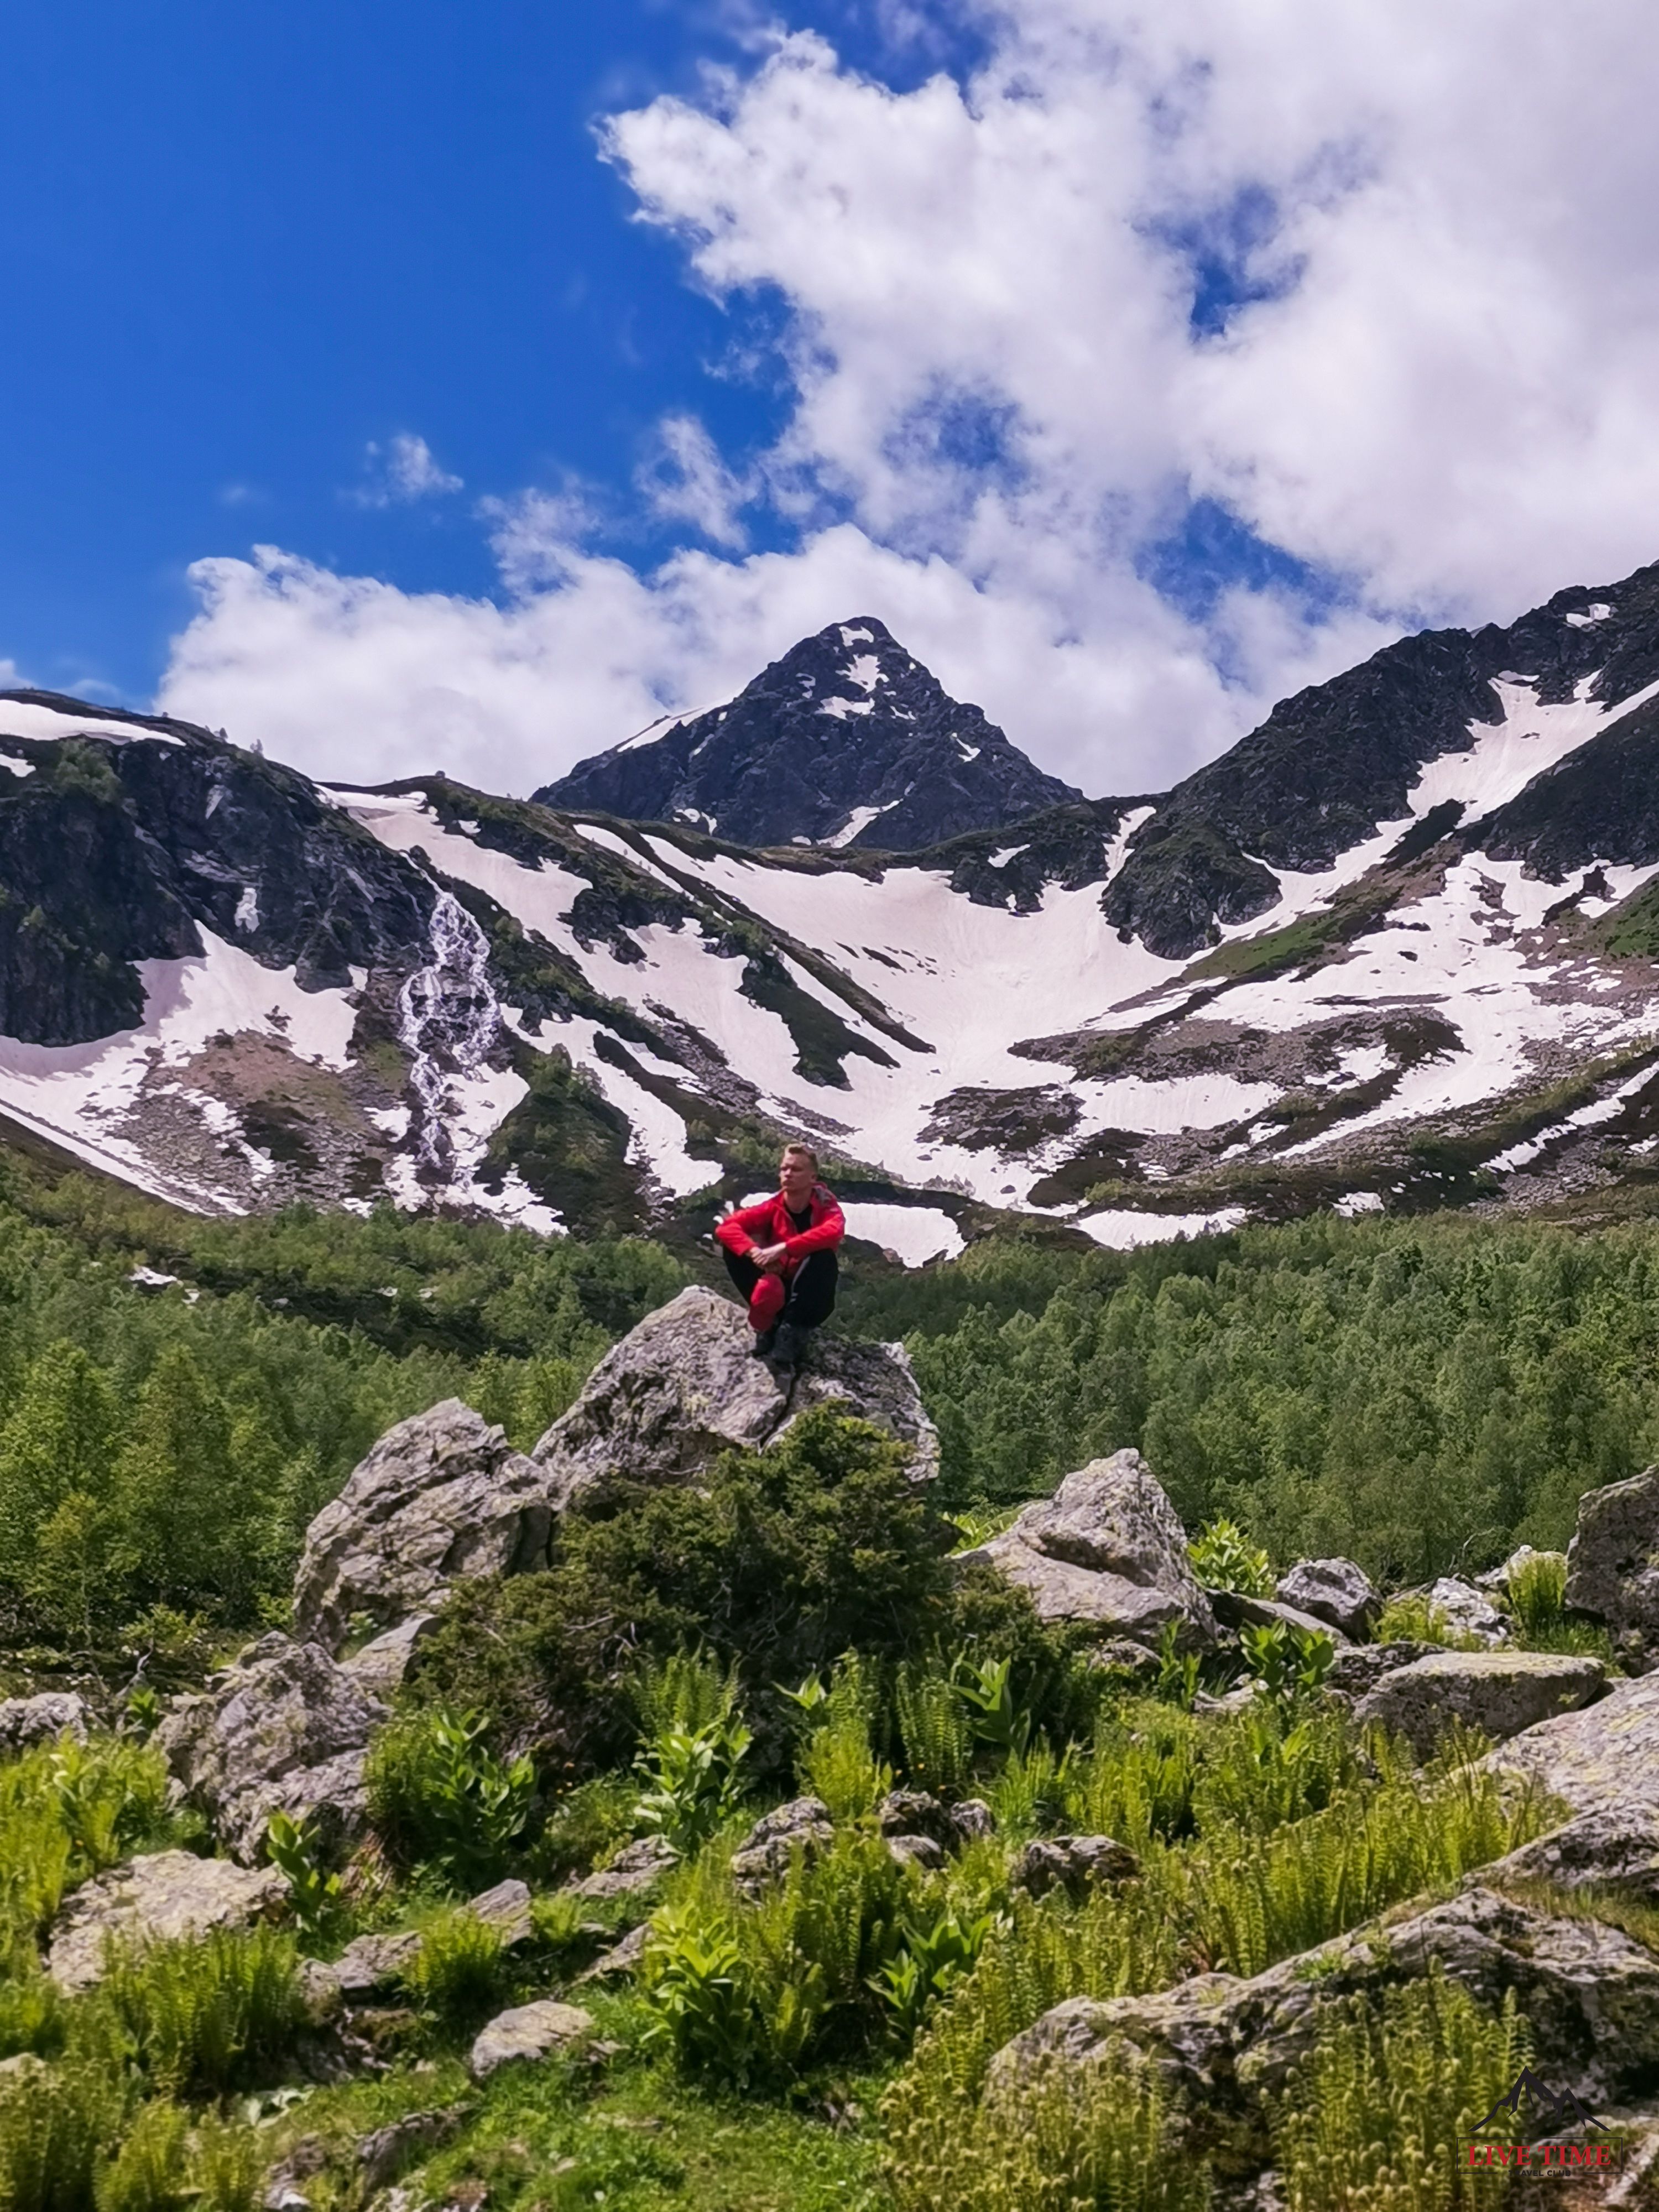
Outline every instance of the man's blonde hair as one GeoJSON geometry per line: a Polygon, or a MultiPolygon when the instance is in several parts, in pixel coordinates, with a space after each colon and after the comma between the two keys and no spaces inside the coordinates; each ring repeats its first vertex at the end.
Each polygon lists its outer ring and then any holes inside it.
{"type": "Polygon", "coordinates": [[[784,1146],[782,1156],[785,1159],[792,1155],[804,1157],[809,1163],[815,1176],[819,1172],[819,1166],[817,1155],[811,1146],[803,1141],[793,1141],[784,1146]]]}

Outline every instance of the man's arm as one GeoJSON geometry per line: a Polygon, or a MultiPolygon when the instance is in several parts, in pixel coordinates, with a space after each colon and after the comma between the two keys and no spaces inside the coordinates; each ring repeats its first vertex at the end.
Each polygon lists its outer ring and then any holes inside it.
{"type": "Polygon", "coordinates": [[[714,1231],[716,1242],[738,1256],[749,1255],[756,1249],[755,1231],[770,1227],[774,1204],[769,1199],[748,1207],[734,1210],[717,1224],[714,1231]]]}
{"type": "Polygon", "coordinates": [[[843,1239],[845,1233],[844,1217],[838,1203],[833,1197],[829,1197],[823,1218],[803,1232],[787,1236],[784,1241],[787,1258],[792,1261],[802,1259],[815,1252],[835,1249],[843,1239]]]}

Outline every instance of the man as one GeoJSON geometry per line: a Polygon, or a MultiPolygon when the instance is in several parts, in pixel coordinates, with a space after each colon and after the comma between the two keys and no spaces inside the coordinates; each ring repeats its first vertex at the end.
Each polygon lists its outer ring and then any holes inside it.
{"type": "Polygon", "coordinates": [[[845,1236],[845,1220],[834,1194],[817,1180],[817,1156],[805,1144],[791,1144],[781,1157],[778,1194],[753,1206],[733,1211],[717,1224],[715,1233],[729,1275],[748,1305],[750,1325],[756,1333],[753,1356],[772,1358],[779,1367],[793,1368],[805,1349],[807,1333],[827,1319],[834,1306],[838,1270],[836,1249],[845,1236]]]}

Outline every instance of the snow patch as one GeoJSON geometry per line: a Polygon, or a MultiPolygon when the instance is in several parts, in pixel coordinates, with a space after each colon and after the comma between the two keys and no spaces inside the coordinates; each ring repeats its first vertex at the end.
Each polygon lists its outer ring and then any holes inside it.
{"type": "Polygon", "coordinates": [[[55,708],[37,703],[0,698],[0,735],[53,742],[77,736],[93,737],[120,744],[143,741],[178,747],[184,742],[177,735],[125,722],[101,718],[94,710],[55,708]]]}
{"type": "Polygon", "coordinates": [[[1333,1210],[1342,1218],[1352,1218],[1366,1214],[1382,1212],[1383,1200],[1380,1194],[1369,1191],[1361,1191],[1346,1194],[1334,1201],[1333,1210]]]}
{"type": "Polygon", "coordinates": [[[33,763],[0,752],[0,767],[8,769],[19,778],[27,777],[35,772],[33,763]]]}
{"type": "Polygon", "coordinates": [[[842,827],[830,837],[820,842],[827,848],[838,849],[850,843],[872,822],[902,802],[896,800],[877,806],[864,805],[854,808],[842,827]]]}
{"type": "Polygon", "coordinates": [[[873,1202],[844,1202],[842,1207],[849,1234],[894,1252],[906,1268],[916,1268],[939,1257],[955,1258],[964,1248],[964,1240],[952,1217],[942,1209],[873,1202]]]}
{"type": "Polygon", "coordinates": [[[1109,1209],[1079,1218],[1075,1224],[1103,1245],[1115,1249],[1131,1249],[1146,1244],[1210,1234],[1225,1233],[1237,1228],[1248,1218],[1248,1209],[1229,1206],[1212,1214],[1172,1215],[1150,1213],[1122,1209],[1109,1209]]]}
{"type": "Polygon", "coordinates": [[[1608,618],[1613,611],[1610,605],[1604,602],[1595,602],[1584,612],[1568,612],[1564,618],[1568,625],[1578,629],[1585,629],[1595,625],[1608,618]]]}
{"type": "Polygon", "coordinates": [[[257,930],[259,921],[257,886],[246,885],[241,891],[234,916],[234,925],[239,931],[252,932],[257,930]]]}
{"type": "Polygon", "coordinates": [[[840,697],[833,697],[820,702],[817,710],[818,714],[842,720],[850,716],[865,716],[873,713],[873,700],[853,701],[840,697]]]}

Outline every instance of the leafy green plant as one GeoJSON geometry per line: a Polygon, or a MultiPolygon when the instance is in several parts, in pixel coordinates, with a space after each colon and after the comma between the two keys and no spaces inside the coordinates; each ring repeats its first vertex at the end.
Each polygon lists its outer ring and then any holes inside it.
{"type": "Polygon", "coordinates": [[[16,1943],[5,1971],[0,1973],[0,2057],[26,2052],[46,2057],[58,2049],[63,2039],[65,2003],[57,1984],[41,1972],[33,1943],[23,1939],[16,1943]]]}
{"type": "Polygon", "coordinates": [[[653,1919],[641,1966],[641,1987],[652,2014],[645,2040],[665,2046],[684,2071],[742,2087],[748,2083],[756,2062],[757,2025],[741,1948],[730,1925],[688,1905],[663,1906],[653,1919]]]}
{"type": "Polygon", "coordinates": [[[1292,1622],[1276,1620],[1263,1625],[1247,1624],[1240,1629],[1240,1642],[1247,1671],[1261,1683],[1272,1698],[1281,1698],[1307,1694],[1320,1688],[1335,1657],[1334,1639],[1324,1632],[1304,1628],[1292,1622]]]}
{"type": "Polygon", "coordinates": [[[1224,1517],[1212,1520],[1199,1530],[1188,1545],[1188,1557],[1198,1581],[1206,1588],[1255,1597],[1272,1596],[1274,1586],[1273,1569],[1267,1551],[1249,1543],[1237,1522],[1224,1517]]]}
{"type": "Polygon", "coordinates": [[[0,2083],[0,2201],[9,2212],[85,2212],[93,2201],[94,2180],[108,2145],[119,2138],[128,2102],[128,2091],[117,2072],[84,2060],[57,2067],[27,2069],[0,2083]]]}
{"type": "Polygon", "coordinates": [[[902,1948],[880,1967],[873,1985],[891,2012],[896,2038],[908,2048],[931,2006],[974,1967],[990,1931],[1000,1924],[996,1912],[988,1911],[969,1917],[957,1901],[945,1902],[930,1919],[908,1912],[900,1920],[902,1948]]]}
{"type": "Polygon", "coordinates": [[[1376,1623],[1376,1641],[1418,1641],[1456,1650],[1480,1650],[1480,1638],[1453,1628],[1447,1615],[1422,1595],[1399,1595],[1387,1601],[1376,1623]]]}
{"type": "Polygon", "coordinates": [[[1069,1753],[1055,1754],[1046,1741],[1040,1740],[1024,1752],[1011,1752],[988,1788],[987,1796],[999,1827],[1012,1836],[1028,1837],[1054,1824],[1061,1815],[1065,1803],[1069,1753]]]}
{"type": "Polygon", "coordinates": [[[527,1756],[506,1763],[494,1756],[486,1740],[489,1723],[484,1714],[438,1708],[414,1712],[390,1724],[371,1747],[367,1777],[371,1819],[390,1849],[409,1862],[428,1864],[445,1881],[456,1887],[477,1887],[498,1876],[507,1854],[524,1835],[535,1799],[535,1768],[527,1756]]]}
{"type": "Polygon", "coordinates": [[[288,1880],[295,1918],[302,1934],[313,1940],[326,1937],[346,1911],[343,1887],[340,1876],[322,1866],[312,1823],[276,1809],[269,1817],[265,1838],[266,1857],[288,1880]]]}
{"type": "Polygon", "coordinates": [[[1535,1552],[1516,1562],[1508,1576],[1505,1594],[1510,1611],[1525,1635],[1529,1638],[1552,1631],[1562,1623],[1565,1607],[1567,1561],[1565,1553],[1535,1552]]]}
{"type": "Polygon", "coordinates": [[[967,1707],[975,1738],[1006,1755],[1021,1756],[1032,1739],[1033,1714],[1017,1702],[1012,1683],[1012,1662],[1008,1657],[963,1658],[958,1661],[953,1671],[954,1686],[967,1707]]]}
{"type": "Polygon", "coordinates": [[[904,1662],[896,1672],[893,1704],[906,1776],[913,1786],[950,1796],[962,1791],[971,1778],[975,1738],[958,1678],[962,1662],[949,1669],[931,1660],[904,1662]]]}
{"type": "Polygon", "coordinates": [[[199,1938],[113,1950],[96,1994],[78,2008],[70,2025],[70,2048],[106,2049],[109,2029],[125,2042],[156,2090],[174,2096],[218,2094],[252,2079],[285,2057],[306,2018],[293,1937],[271,1928],[215,1931],[199,1938]]]}
{"type": "Polygon", "coordinates": [[[130,1687],[123,1705],[123,1727],[141,1741],[148,1741],[160,1724],[163,1710],[160,1694],[152,1684],[139,1679],[130,1687]]]}
{"type": "Polygon", "coordinates": [[[635,1825],[641,1833],[659,1833],[684,1856],[695,1851],[734,1811],[744,1792],[739,1767],[754,1739],[741,1719],[729,1714],[694,1728],[678,1726],[664,1729],[640,1754],[635,1764],[645,1786],[634,1808],[635,1825]]]}
{"type": "Polygon", "coordinates": [[[1437,1964],[1425,1978],[1384,1992],[1379,2003],[1355,1998],[1337,2005],[1276,2110],[1274,2134],[1290,2212],[1462,2212],[1488,2201],[1484,2178],[1468,2170],[1461,2152],[1472,2130],[1511,2086],[1530,2057],[1530,2038],[1511,1992],[1496,2017],[1483,2011],[1462,1989],[1446,1982],[1437,1964]]]}
{"type": "Polygon", "coordinates": [[[1181,1649],[1179,1627],[1171,1621],[1160,1633],[1158,1649],[1158,1668],[1153,1685],[1154,1695],[1184,1712],[1192,1711],[1200,1686],[1201,1662],[1199,1653],[1181,1649]]]}
{"type": "Polygon", "coordinates": [[[797,1755],[799,1776],[805,1789],[823,1800],[835,1820],[853,1820],[870,1813],[892,1784],[891,1768],[876,1757],[872,1741],[872,1725],[879,1707],[878,1677],[873,1668],[857,1654],[848,1654],[838,1664],[817,1723],[797,1755]]]}
{"type": "Polygon", "coordinates": [[[405,1975],[406,1984],[423,2010],[447,2026],[463,2028],[472,2025],[500,1993],[504,1950],[500,1929],[464,1907],[453,1908],[434,1917],[422,1929],[421,1946],[405,1975]]]}
{"type": "Polygon", "coordinates": [[[188,2153],[190,2115],[176,2105],[161,2099],[141,2106],[116,2154],[96,2174],[94,2184],[95,2212],[180,2212],[195,2192],[191,2186],[188,2153]]]}

